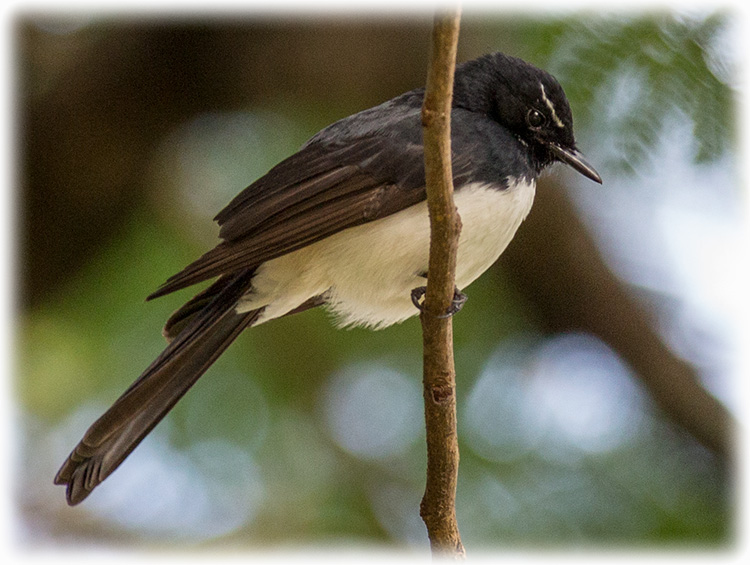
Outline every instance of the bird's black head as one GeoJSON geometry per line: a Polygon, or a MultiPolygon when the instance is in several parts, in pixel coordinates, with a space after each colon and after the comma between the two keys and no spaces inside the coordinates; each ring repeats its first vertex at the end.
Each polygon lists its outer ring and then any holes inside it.
{"type": "Polygon", "coordinates": [[[456,70],[453,106],[484,113],[510,131],[529,149],[533,166],[539,171],[555,161],[566,163],[577,171],[598,183],[602,182],[598,174],[577,150],[574,136],[572,115],[568,101],[561,86],[552,75],[520,59],[499,53],[493,53],[459,65],[456,70]]]}

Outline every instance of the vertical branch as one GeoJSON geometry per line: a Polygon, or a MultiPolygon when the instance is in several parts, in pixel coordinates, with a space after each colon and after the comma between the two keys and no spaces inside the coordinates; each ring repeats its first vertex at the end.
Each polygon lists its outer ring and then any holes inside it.
{"type": "Polygon", "coordinates": [[[450,317],[441,317],[451,306],[454,297],[456,256],[461,223],[453,199],[450,132],[450,117],[460,16],[458,10],[454,13],[436,16],[433,32],[431,57],[422,112],[427,198],[430,218],[431,234],[427,287],[422,315],[424,368],[423,377],[428,462],[425,494],[419,511],[427,528],[433,554],[463,557],[464,553],[455,516],[455,500],[459,455],[457,439],[456,405],[452,321],[450,317]]]}

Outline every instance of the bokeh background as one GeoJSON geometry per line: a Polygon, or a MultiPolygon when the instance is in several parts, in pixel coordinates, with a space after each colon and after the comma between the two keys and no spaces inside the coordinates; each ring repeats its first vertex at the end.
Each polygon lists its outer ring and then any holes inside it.
{"type": "MultiPolygon", "coordinates": [[[[421,336],[417,319],[380,332],[334,330],[323,311],[312,311],[255,328],[237,341],[120,468],[81,507],[69,508],[51,479],[87,427],[162,350],[161,324],[192,292],[188,290],[146,304],[142,299],[168,277],[218,241],[212,218],[230,198],[328,123],[425,83],[432,15],[160,14],[17,11],[13,19],[18,278],[13,370],[15,448],[13,464],[14,537],[19,548],[161,548],[396,547],[427,553],[427,536],[418,514],[425,464],[421,387],[421,336]]],[[[736,539],[733,422],[738,410],[740,329],[745,322],[736,302],[747,290],[737,129],[738,21],[731,11],[539,14],[465,11],[462,22],[459,61],[500,49],[553,72],[569,94],[580,148],[604,177],[603,188],[558,167],[540,181],[536,205],[503,259],[468,289],[469,301],[455,322],[461,462],[457,513],[468,551],[519,548],[733,548],[736,539]]]]}

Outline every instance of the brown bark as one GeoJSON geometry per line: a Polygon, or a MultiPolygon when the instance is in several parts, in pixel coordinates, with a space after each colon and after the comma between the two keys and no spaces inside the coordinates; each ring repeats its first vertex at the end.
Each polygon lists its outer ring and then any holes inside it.
{"type": "Polygon", "coordinates": [[[431,230],[431,238],[427,288],[421,318],[423,333],[424,363],[423,377],[428,461],[426,487],[420,510],[427,529],[433,554],[461,558],[465,555],[455,516],[455,501],[459,456],[457,437],[455,371],[453,352],[452,319],[440,316],[450,309],[454,296],[456,255],[461,224],[453,199],[450,134],[450,115],[460,15],[456,12],[436,17],[433,33],[433,44],[422,115],[424,134],[426,181],[431,230]]]}

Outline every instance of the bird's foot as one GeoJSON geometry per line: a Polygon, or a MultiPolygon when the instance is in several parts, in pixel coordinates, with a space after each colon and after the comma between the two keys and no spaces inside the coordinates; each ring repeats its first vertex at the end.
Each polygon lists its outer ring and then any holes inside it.
{"type": "MultiPolygon", "coordinates": [[[[451,305],[445,313],[440,315],[434,316],[439,319],[443,319],[451,317],[460,311],[467,300],[467,295],[463,293],[456,288],[454,288],[454,293],[451,305]]],[[[413,303],[418,310],[423,313],[426,313],[423,302],[421,300],[424,296],[426,292],[426,286],[422,286],[416,288],[411,291],[411,298],[413,303]]]]}

